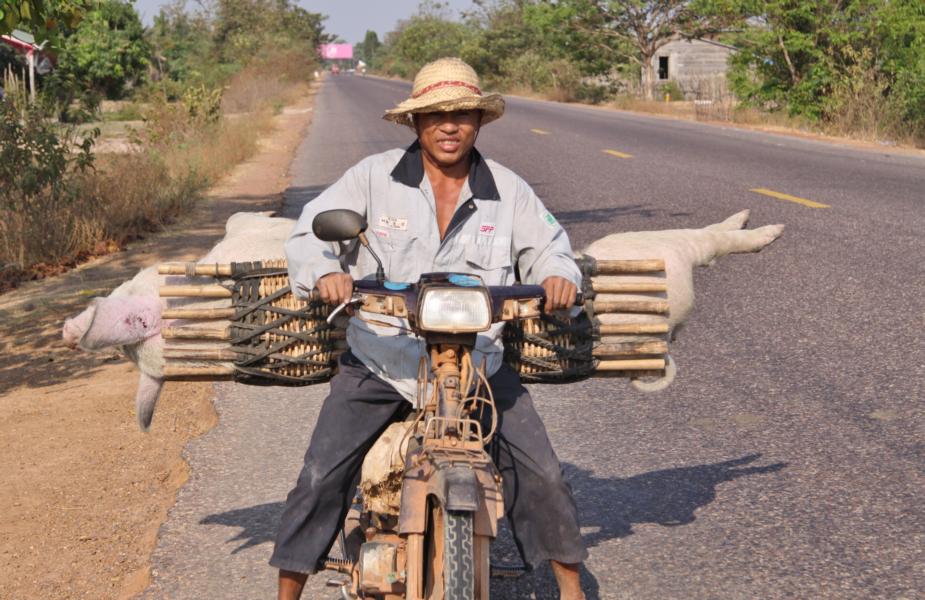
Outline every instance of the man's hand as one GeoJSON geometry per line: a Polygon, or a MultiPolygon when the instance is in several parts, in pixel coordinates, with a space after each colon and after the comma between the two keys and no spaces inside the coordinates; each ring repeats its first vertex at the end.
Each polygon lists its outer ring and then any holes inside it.
{"type": "Polygon", "coordinates": [[[353,280],[350,274],[333,272],[323,276],[317,281],[316,286],[322,301],[332,305],[338,305],[349,300],[351,298],[353,290],[353,280]]]}
{"type": "Polygon", "coordinates": [[[547,313],[553,310],[570,308],[574,305],[577,295],[577,286],[569,280],[562,277],[554,276],[546,278],[542,283],[546,296],[545,310],[547,313]]]}

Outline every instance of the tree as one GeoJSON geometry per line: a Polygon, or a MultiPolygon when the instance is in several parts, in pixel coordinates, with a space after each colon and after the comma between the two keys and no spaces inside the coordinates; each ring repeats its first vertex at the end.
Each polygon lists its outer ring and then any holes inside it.
{"type": "Polygon", "coordinates": [[[368,65],[372,65],[382,45],[376,32],[371,30],[367,30],[363,41],[357,44],[354,49],[355,54],[368,65]]]}
{"type": "Polygon", "coordinates": [[[920,140],[925,140],[925,5],[919,0],[893,0],[882,5],[876,15],[876,29],[881,48],[884,76],[888,82],[887,93],[890,102],[898,112],[900,118],[920,140]]]}
{"type": "Polygon", "coordinates": [[[7,34],[16,28],[28,31],[41,41],[53,39],[62,27],[74,29],[88,8],[88,2],[84,0],[0,0],[0,34],[7,34]]]}
{"type": "Polygon", "coordinates": [[[397,30],[389,34],[386,44],[387,48],[386,65],[390,71],[401,77],[409,77],[419,70],[421,66],[436,59],[449,56],[459,56],[463,48],[472,35],[470,31],[464,24],[446,20],[442,18],[428,14],[414,16],[410,19],[399,23],[397,30]]]}
{"type": "Polygon", "coordinates": [[[152,48],[152,60],[156,66],[159,80],[169,79],[175,82],[184,82],[203,83],[203,70],[214,70],[209,68],[213,62],[211,38],[212,34],[208,20],[204,14],[192,14],[186,11],[185,0],[175,0],[169,4],[163,6],[155,17],[152,27],[147,31],[147,38],[152,48]]]}
{"type": "Polygon", "coordinates": [[[142,77],[149,63],[151,49],[144,38],[144,32],[140,19],[131,2],[127,0],[101,0],[83,18],[77,28],[63,39],[57,67],[52,76],[60,82],[67,81],[65,88],[75,85],[84,91],[114,99],[121,97],[127,84],[142,77]]]}
{"type": "Polygon", "coordinates": [[[873,24],[876,5],[883,3],[879,0],[745,0],[738,5],[742,16],[750,25],[733,38],[739,50],[731,59],[730,81],[739,98],[764,106],[786,108],[792,115],[802,115],[814,119],[828,119],[838,111],[841,98],[839,91],[860,83],[867,69],[877,70],[877,45],[873,24]]]}
{"type": "Polygon", "coordinates": [[[731,23],[730,12],[717,9],[717,2],[682,0],[571,0],[576,9],[575,25],[590,33],[598,33],[611,38],[611,43],[603,47],[610,51],[622,51],[626,59],[638,65],[641,69],[642,87],[646,99],[653,99],[656,77],[652,62],[660,49],[677,36],[695,38],[723,31],[731,23]]]}

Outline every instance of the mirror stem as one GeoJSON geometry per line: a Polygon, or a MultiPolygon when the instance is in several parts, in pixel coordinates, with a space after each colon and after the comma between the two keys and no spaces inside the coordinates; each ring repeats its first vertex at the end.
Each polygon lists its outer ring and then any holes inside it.
{"type": "Polygon", "coordinates": [[[365,232],[361,232],[358,236],[359,241],[370,253],[376,262],[377,264],[376,278],[377,284],[382,284],[385,280],[385,274],[383,266],[380,259],[370,247],[367,237],[365,236],[365,232]]]}

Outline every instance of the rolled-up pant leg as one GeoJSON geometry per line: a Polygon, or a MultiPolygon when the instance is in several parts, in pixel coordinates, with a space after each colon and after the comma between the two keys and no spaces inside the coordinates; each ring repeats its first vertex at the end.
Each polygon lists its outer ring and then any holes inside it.
{"type": "Polygon", "coordinates": [[[581,538],[576,506],[569,485],[565,482],[559,461],[552,447],[543,424],[536,411],[529,393],[513,370],[504,365],[490,380],[500,420],[497,437],[493,443],[492,454],[503,479],[503,491],[505,507],[515,541],[522,557],[529,567],[536,568],[544,561],[551,560],[569,564],[583,562],[588,556],[581,538]]]}
{"type": "Polygon", "coordinates": [[[306,573],[316,573],[319,560],[325,556],[334,542],[353,497],[355,482],[365,456],[381,432],[409,406],[395,389],[373,374],[349,352],[341,356],[338,373],[331,381],[330,392],[320,411],[296,486],[288,495],[270,564],[280,569],[306,573]]]}

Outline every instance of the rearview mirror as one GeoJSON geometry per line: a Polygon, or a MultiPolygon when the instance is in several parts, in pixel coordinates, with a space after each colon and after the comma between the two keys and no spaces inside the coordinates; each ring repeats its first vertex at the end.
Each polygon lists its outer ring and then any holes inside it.
{"type": "Polygon", "coordinates": [[[363,216],[349,209],[333,209],[317,214],[312,223],[312,231],[318,239],[329,242],[340,241],[345,241],[357,238],[367,229],[367,221],[363,216]]]}

